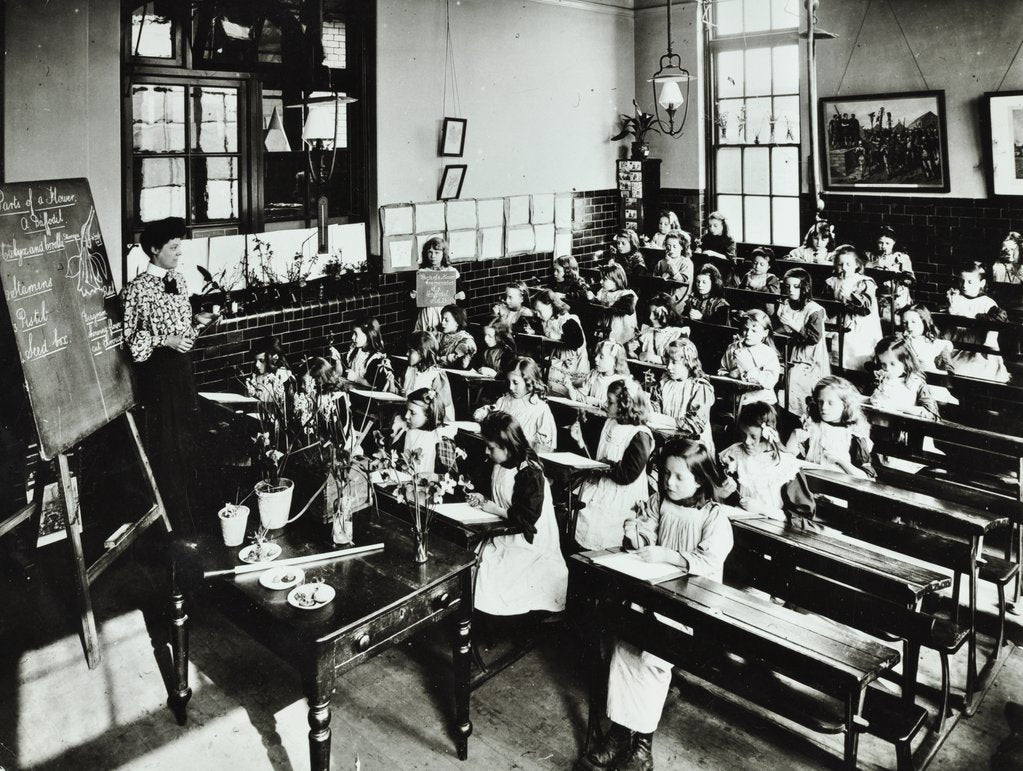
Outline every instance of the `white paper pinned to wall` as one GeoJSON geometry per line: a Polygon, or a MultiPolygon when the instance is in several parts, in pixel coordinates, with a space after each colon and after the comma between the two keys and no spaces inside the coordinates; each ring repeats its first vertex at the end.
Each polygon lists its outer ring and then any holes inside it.
{"type": "Polygon", "coordinates": [[[535,225],[540,225],[553,223],[554,219],[555,198],[554,194],[537,194],[532,196],[531,222],[535,225]]]}
{"type": "Polygon", "coordinates": [[[555,235],[554,256],[558,257],[571,255],[572,247],[572,234],[570,230],[558,230],[555,235]]]}
{"type": "Polygon", "coordinates": [[[554,212],[554,224],[558,229],[565,228],[571,228],[572,224],[572,212],[573,208],[571,195],[558,195],[555,197],[554,212]]]}
{"type": "Polygon", "coordinates": [[[553,223],[534,225],[534,250],[539,253],[550,253],[554,251],[555,243],[555,227],[553,223]]]}
{"type": "Polygon", "coordinates": [[[394,205],[381,207],[382,232],[384,236],[413,233],[413,207],[409,205],[394,205]]]}
{"type": "Polygon", "coordinates": [[[383,242],[384,258],[384,264],[391,270],[406,270],[415,266],[414,255],[415,240],[413,236],[393,236],[385,237],[383,242]]]}
{"type": "Polygon", "coordinates": [[[472,260],[476,259],[477,253],[477,233],[476,229],[466,229],[468,230],[452,231],[448,232],[449,251],[452,260],[472,260]]]}
{"type": "Polygon", "coordinates": [[[477,200],[477,207],[478,227],[482,229],[497,228],[503,228],[504,222],[504,199],[484,199],[482,200],[477,200]]]}
{"type": "Polygon", "coordinates": [[[524,195],[522,196],[512,196],[507,198],[507,226],[510,228],[518,226],[525,225],[530,223],[530,196],[524,195]]]}
{"type": "Polygon", "coordinates": [[[492,227],[479,230],[479,257],[482,259],[496,259],[504,255],[504,227],[492,227]]]}
{"type": "Polygon", "coordinates": [[[534,250],[535,238],[533,226],[529,225],[517,227],[509,227],[507,231],[507,246],[506,253],[509,255],[515,255],[527,253],[534,250]]]}
{"type": "Polygon", "coordinates": [[[458,201],[447,201],[446,224],[449,231],[473,229],[477,228],[477,212],[476,201],[472,200],[458,201]]]}
{"type": "Polygon", "coordinates": [[[435,202],[433,203],[414,204],[415,214],[415,230],[417,234],[439,234],[446,230],[445,215],[445,202],[435,202]]]}

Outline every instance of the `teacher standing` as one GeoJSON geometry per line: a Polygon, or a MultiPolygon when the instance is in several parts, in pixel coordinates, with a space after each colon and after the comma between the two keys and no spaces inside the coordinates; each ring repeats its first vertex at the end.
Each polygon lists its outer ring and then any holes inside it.
{"type": "Polygon", "coordinates": [[[141,235],[141,246],[151,261],[147,269],[128,284],[125,293],[124,331],[129,352],[135,364],[140,402],[143,407],[146,444],[154,475],[173,527],[182,535],[195,532],[190,492],[199,410],[190,352],[201,329],[213,320],[210,314],[193,315],[184,277],[176,270],[181,253],[181,239],[186,233],[183,221],[175,217],[149,223],[141,235]]]}

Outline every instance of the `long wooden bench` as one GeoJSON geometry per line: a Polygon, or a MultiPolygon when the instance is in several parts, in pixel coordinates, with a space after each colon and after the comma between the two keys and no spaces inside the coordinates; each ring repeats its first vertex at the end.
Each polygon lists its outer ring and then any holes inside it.
{"type": "MultiPolygon", "coordinates": [[[[591,561],[605,551],[574,555],[569,561],[570,577],[569,604],[585,627],[599,624],[601,631],[630,642],[758,706],[820,733],[844,733],[844,760],[847,767],[856,768],[859,733],[866,732],[906,748],[924,724],[926,711],[869,685],[899,662],[899,653],[856,630],[815,615],[799,613],[706,578],[688,577],[653,585],[591,561]],[[711,660],[693,652],[715,652],[711,660]],[[667,624],[657,619],[651,611],[671,620],[667,624]]],[[[589,735],[603,713],[607,668],[594,665],[591,683],[589,735]]],[[[592,643],[600,637],[596,631],[587,637],[592,643]]],[[[900,763],[907,754],[899,749],[900,763]]],[[[591,646],[591,663],[596,658],[591,646]]]]}
{"type": "Polygon", "coordinates": [[[829,523],[854,537],[953,571],[953,624],[960,625],[960,597],[961,575],[967,575],[968,595],[966,627],[969,637],[967,676],[964,701],[966,714],[973,714],[975,695],[982,690],[982,682],[1000,658],[1005,640],[1005,587],[1018,571],[1018,565],[984,554],[984,538],[993,531],[1011,526],[1010,517],[972,508],[961,503],[952,504],[935,497],[829,471],[807,470],[805,474],[812,492],[847,501],[848,508],[844,509],[819,504],[819,510],[829,523]],[[982,670],[978,671],[977,628],[978,583],[986,578],[997,586],[999,623],[995,647],[982,670]],[[921,527],[911,527],[893,520],[897,518],[918,523],[921,527]]]}

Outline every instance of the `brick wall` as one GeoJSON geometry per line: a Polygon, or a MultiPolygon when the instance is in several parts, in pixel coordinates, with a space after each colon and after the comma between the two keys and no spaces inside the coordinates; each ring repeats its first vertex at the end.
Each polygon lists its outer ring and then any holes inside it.
{"type": "MultiPolygon", "coordinates": [[[[296,363],[306,356],[324,354],[330,335],[335,334],[340,342],[347,342],[354,324],[368,316],[374,316],[380,321],[387,345],[394,344],[412,329],[417,309],[408,294],[414,280],[414,273],[382,275],[373,291],[337,300],[308,303],[298,307],[223,320],[216,331],[199,339],[193,353],[197,383],[204,390],[235,390],[237,367],[251,367],[254,348],[268,336],[279,337],[290,360],[296,363]]],[[[507,284],[517,280],[549,278],[552,255],[548,253],[503,258],[498,260],[456,263],[461,273],[461,287],[468,296],[464,304],[471,320],[481,321],[489,316],[491,306],[500,299],[507,284]]],[[[595,251],[607,244],[617,224],[617,199],[613,190],[578,192],[574,194],[573,253],[582,261],[587,261],[595,251]]]]}
{"type": "Polygon", "coordinates": [[[683,228],[696,238],[702,233],[702,222],[707,213],[705,196],[703,191],[695,189],[661,188],[661,207],[674,212],[678,217],[683,228]]]}
{"type": "MultiPolygon", "coordinates": [[[[954,266],[964,259],[976,259],[989,264],[997,257],[1002,239],[1007,232],[1023,228],[1023,200],[1017,198],[995,199],[971,199],[967,198],[858,196],[829,194],[825,198],[825,217],[834,224],[839,242],[853,244],[862,249],[873,248],[880,226],[887,225],[895,230],[898,246],[911,256],[918,283],[917,300],[939,305],[951,283],[954,266]]],[[[804,223],[813,222],[812,208],[804,196],[802,203],[804,223]]]]}
{"type": "Polygon", "coordinates": [[[346,69],[346,30],[344,22],[338,21],[324,20],[322,25],[321,40],[324,55],[323,64],[326,68],[337,69],[346,69]]]}

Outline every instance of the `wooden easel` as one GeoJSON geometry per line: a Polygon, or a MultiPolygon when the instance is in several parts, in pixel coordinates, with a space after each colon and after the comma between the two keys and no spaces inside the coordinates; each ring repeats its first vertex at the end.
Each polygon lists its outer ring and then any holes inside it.
{"type": "MultiPolygon", "coordinates": [[[[70,467],[67,452],[59,452],[51,461],[56,479],[64,522],[73,557],[84,651],[89,668],[94,670],[102,660],[97,628],[92,607],[91,586],[107,568],[153,524],[160,520],[168,534],[172,529],[133,415],[127,411],[124,416],[132,437],[132,443],[154,500],[153,505],[137,520],[92,564],[86,563],[81,536],[81,509],[78,495],[74,494],[70,467]]],[[[45,480],[37,479],[34,490],[33,501],[0,524],[0,537],[11,531],[26,520],[31,520],[31,537],[35,538],[38,533],[41,515],[45,480]]]]}

